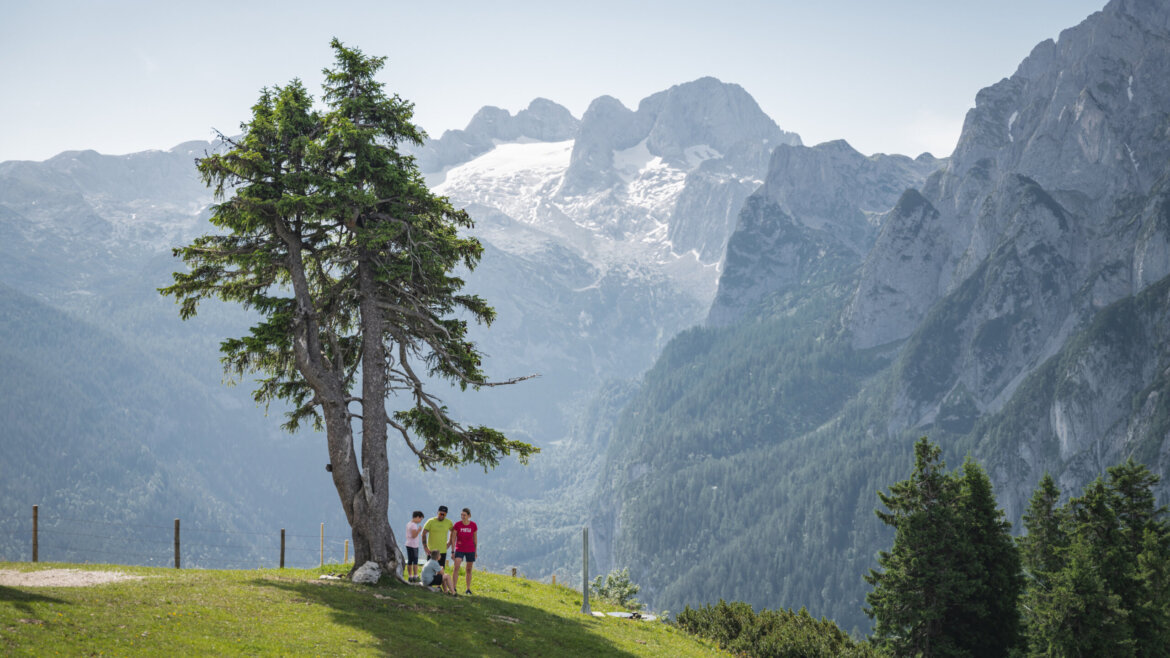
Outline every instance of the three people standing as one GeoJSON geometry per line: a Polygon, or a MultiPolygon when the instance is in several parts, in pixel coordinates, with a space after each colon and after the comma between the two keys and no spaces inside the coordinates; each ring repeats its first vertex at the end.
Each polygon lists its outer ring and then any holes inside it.
{"type": "MultiPolygon", "coordinates": [[[[477,543],[477,525],[470,520],[471,514],[469,508],[462,508],[460,521],[456,523],[447,518],[448,507],[441,504],[435,517],[430,518],[421,527],[421,544],[441,570],[446,565],[447,549],[453,550],[453,574],[450,578],[451,593],[456,593],[456,582],[461,564],[466,564],[466,594],[472,594],[471,587],[473,566],[476,559],[477,543]]],[[[413,575],[417,569],[417,560],[419,533],[415,529],[422,516],[421,512],[416,511],[407,527],[407,557],[408,569],[412,569],[410,582],[417,582],[413,575]],[[415,542],[415,549],[411,550],[412,537],[415,542]]],[[[418,579],[425,585],[430,585],[429,581],[435,581],[434,575],[424,568],[423,577],[418,579]]]]}

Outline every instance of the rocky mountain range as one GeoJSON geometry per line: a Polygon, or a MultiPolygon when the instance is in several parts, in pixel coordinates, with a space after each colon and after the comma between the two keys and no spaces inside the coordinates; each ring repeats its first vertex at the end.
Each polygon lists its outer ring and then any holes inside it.
{"type": "MultiPolygon", "coordinates": [[[[904,361],[922,364],[900,380],[890,429],[925,426],[949,418],[961,422],[1000,414],[1025,382],[1113,304],[1138,295],[1170,274],[1170,232],[1164,215],[1170,146],[1168,117],[1170,57],[1170,12],[1161,2],[1115,1],[1086,21],[1037,46],[1013,76],[979,92],[951,161],[888,217],[845,318],[856,348],[865,348],[910,338],[904,361]]],[[[1141,424],[1142,412],[1128,413],[1134,394],[1152,384],[1152,372],[1117,390],[1094,390],[1095,404],[1070,412],[1087,401],[1056,396],[1048,402],[1049,431],[1037,432],[1012,455],[994,455],[1012,473],[1000,472],[1001,482],[1016,484],[1003,502],[1018,516],[1030,492],[1030,483],[1049,470],[1068,488],[1133,453],[1133,438],[1107,440],[1106,431],[1116,423],[1141,424]],[[1063,446],[1057,460],[1040,456],[1054,439],[1063,446]],[[1104,413],[1104,407],[1127,407],[1125,413],[1104,413]]]]}
{"type": "MultiPolygon", "coordinates": [[[[906,476],[912,441],[924,434],[942,445],[952,467],[969,454],[988,466],[1000,503],[1014,523],[1043,472],[1053,473],[1067,496],[1115,462],[1134,456],[1162,475],[1161,500],[1170,495],[1170,157],[1170,7],[1154,0],[1112,0],[1102,11],[1033,50],[1014,74],[978,93],[952,156],[862,155],[841,140],[809,147],[779,128],[739,86],[706,77],[651,95],[631,110],[612,97],[597,98],[579,119],[555,102],[539,98],[517,114],[485,106],[467,125],[411,150],[431,186],[471,212],[486,252],[468,287],[497,307],[499,321],[477,336],[494,377],[541,373],[537,381],[448,399],[462,416],[499,427],[544,449],[529,468],[508,462],[493,472],[419,473],[404,448],[396,453],[391,510],[433,509],[436,500],[473,506],[478,524],[497,533],[484,552],[485,565],[518,565],[532,577],[579,568],[578,532],[587,519],[601,571],[628,566],[651,606],[673,610],[723,598],[765,607],[800,607],[864,632],[862,575],[891,537],[873,516],[877,491],[906,476]]],[[[156,293],[177,265],[169,249],[206,230],[210,198],[191,162],[217,145],[194,142],[125,157],[70,151],[44,162],[0,163],[1,415],[0,452],[17,458],[0,463],[0,513],[15,519],[31,494],[109,521],[163,523],[178,512],[240,532],[266,532],[287,524],[344,526],[323,469],[324,447],[311,433],[286,438],[251,400],[247,386],[223,387],[217,359],[218,341],[240,333],[251,318],[239,309],[210,306],[191,322],[179,323],[174,305],[156,293]],[[124,472],[96,446],[128,454],[124,472]],[[154,494],[165,498],[168,510],[143,503],[154,494]],[[212,446],[216,459],[199,461],[199,447],[212,446]]],[[[4,557],[24,546],[0,532],[4,557]]],[[[204,567],[229,556],[209,550],[204,567]]],[[[266,551],[257,539],[245,560],[266,551]]]]}
{"type": "Polygon", "coordinates": [[[1170,6],[1151,0],[1112,0],[1103,10],[1034,49],[1012,76],[978,93],[954,153],[946,160],[862,157],[841,144],[776,148],[764,187],[747,201],[732,237],[707,327],[685,332],[668,345],[617,424],[592,515],[603,567],[627,565],[654,604],[670,608],[723,597],[769,607],[802,605],[864,631],[862,575],[891,538],[874,520],[875,492],[906,476],[912,440],[923,434],[942,444],[952,467],[968,454],[988,465],[1000,503],[1015,524],[1042,474],[1051,472],[1067,496],[1119,461],[1134,456],[1163,477],[1160,500],[1170,499],[1170,426],[1166,395],[1170,361],[1165,341],[1170,244],[1168,218],[1170,6]],[[668,531],[644,530],[679,510],[668,531]]]}
{"type": "MultiPolygon", "coordinates": [[[[536,383],[447,398],[462,416],[497,426],[545,448],[531,470],[505,465],[500,472],[486,475],[463,471],[422,478],[404,453],[394,477],[404,485],[391,507],[430,509],[434,491],[477,502],[477,520],[486,526],[512,524],[520,508],[564,495],[563,482],[585,478],[576,495],[561,501],[565,524],[578,530],[586,515],[587,496],[604,452],[582,417],[597,417],[598,402],[623,387],[614,381],[638,376],[675,332],[702,319],[714,293],[725,243],[742,200],[760,183],[772,145],[800,142],[773,123],[742,88],[706,77],[653,95],[631,111],[612,98],[599,98],[579,120],[551,101],[538,99],[516,115],[494,108],[481,109],[464,130],[450,131],[412,152],[437,190],[470,209],[487,252],[469,287],[497,306],[499,321],[477,337],[488,356],[488,372],[500,376],[540,372],[536,383]]],[[[45,322],[93,328],[164,363],[198,393],[175,394],[191,403],[190,417],[213,416],[252,434],[279,441],[276,418],[265,419],[250,398],[246,382],[235,388],[222,387],[216,346],[224,337],[238,335],[251,319],[244,310],[209,305],[192,322],[179,322],[173,304],[156,293],[177,265],[169,250],[206,230],[211,194],[200,182],[192,162],[218,145],[191,141],[173,149],[119,156],[70,151],[44,162],[0,162],[0,282],[59,313],[44,313],[45,322]]],[[[264,482],[315,482],[303,492],[333,508],[322,467],[324,452],[301,448],[298,457],[280,466],[264,482]]],[[[308,521],[281,516],[288,509],[241,512],[243,525],[279,526],[308,521]]],[[[289,501],[287,506],[339,527],[344,522],[316,506],[289,501]]],[[[539,545],[519,527],[490,550],[512,556],[508,542],[539,545]]],[[[238,499],[269,500],[270,489],[258,490],[242,477],[238,499]]],[[[38,409],[4,409],[10,414],[44,414],[69,400],[44,400],[38,409]]],[[[521,567],[545,561],[544,573],[556,567],[545,554],[521,559],[521,567]]],[[[134,408],[134,395],[115,389],[116,406],[134,408]]],[[[4,445],[32,442],[34,437],[8,433],[4,445]]],[[[143,478],[170,478],[154,466],[143,478]]],[[[252,462],[256,454],[243,450],[237,460],[252,462]]],[[[10,391],[22,385],[13,377],[3,382],[10,391]]],[[[83,430],[79,441],[102,439],[83,430]]],[[[33,475],[55,483],[52,472],[33,475]]]]}
{"type": "Polygon", "coordinates": [[[605,380],[638,377],[673,334],[702,320],[714,296],[725,246],[740,206],[761,182],[771,149],[778,145],[799,144],[799,138],[778,128],[741,87],[706,77],[650,96],[631,111],[610,96],[594,100],[578,123],[565,109],[540,99],[514,116],[496,108],[483,108],[464,131],[450,131],[416,152],[420,167],[439,193],[470,209],[477,222],[475,233],[491,251],[469,286],[498,305],[501,320],[479,339],[489,355],[508,357],[488,364],[517,373],[540,372],[544,380],[538,395],[508,391],[484,406],[466,398],[467,406],[506,425],[527,418],[529,432],[538,442],[563,439],[583,405],[605,380]]]}
{"type": "Polygon", "coordinates": [[[718,292],[707,318],[712,325],[731,324],[769,296],[815,286],[820,279],[862,261],[872,248],[885,213],[892,209],[905,189],[919,185],[944,162],[926,153],[913,160],[906,156],[878,154],[866,157],[841,140],[808,147],[786,145],[775,148],[764,185],[752,195],[741,212],[737,229],[730,240],[718,292]]]}

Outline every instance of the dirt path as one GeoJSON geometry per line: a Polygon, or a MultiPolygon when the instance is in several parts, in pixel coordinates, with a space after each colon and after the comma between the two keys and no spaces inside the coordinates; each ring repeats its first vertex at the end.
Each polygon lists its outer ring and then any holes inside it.
{"type": "Polygon", "coordinates": [[[24,572],[13,570],[0,570],[0,586],[17,587],[79,587],[128,580],[141,580],[143,576],[136,576],[114,571],[87,571],[72,569],[49,569],[45,570],[24,572]]]}

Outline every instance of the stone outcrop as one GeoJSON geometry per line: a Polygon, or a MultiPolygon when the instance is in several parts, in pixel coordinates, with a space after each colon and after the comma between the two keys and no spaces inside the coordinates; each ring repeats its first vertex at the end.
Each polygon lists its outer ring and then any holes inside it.
{"type": "MultiPolygon", "coordinates": [[[[923,182],[928,175],[944,163],[927,154],[914,159],[905,156],[879,154],[865,157],[840,139],[810,147],[783,145],[774,150],[764,185],[755,192],[741,211],[735,233],[730,238],[719,290],[708,317],[708,324],[722,325],[734,322],[763,299],[850,273],[868,253],[878,233],[881,216],[897,204],[901,212],[913,212],[920,208],[918,193],[904,191],[923,182]]],[[[918,239],[912,226],[906,239],[918,239]]]]}

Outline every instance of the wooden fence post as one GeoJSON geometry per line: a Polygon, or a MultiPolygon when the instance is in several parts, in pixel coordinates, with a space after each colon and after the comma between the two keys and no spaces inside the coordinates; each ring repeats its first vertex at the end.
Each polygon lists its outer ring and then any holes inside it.
{"type": "Polygon", "coordinates": [[[588,527],[583,528],[583,569],[582,574],[583,596],[583,602],[582,613],[592,615],[589,603],[589,584],[588,580],[589,564],[589,554],[588,527]]]}
{"type": "Polygon", "coordinates": [[[279,565],[282,570],[285,566],[285,530],[283,527],[281,530],[280,555],[280,560],[279,565]]]}
{"type": "Polygon", "coordinates": [[[556,574],[553,574],[552,577],[551,583],[555,588],[556,584],[556,574]]]}
{"type": "Polygon", "coordinates": [[[180,569],[180,519],[176,518],[174,521],[174,568],[180,569]]]}
{"type": "Polygon", "coordinates": [[[38,505],[33,505],[32,509],[33,513],[32,519],[32,562],[34,563],[38,562],[38,505]]]}
{"type": "Polygon", "coordinates": [[[349,541],[347,538],[344,543],[344,551],[343,564],[348,564],[349,560],[349,541]]]}

